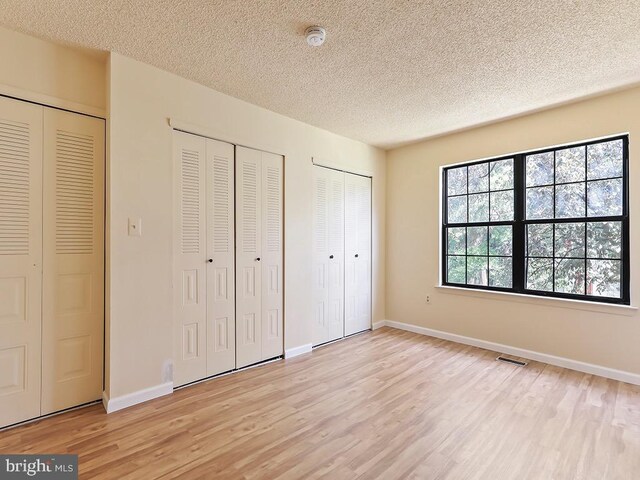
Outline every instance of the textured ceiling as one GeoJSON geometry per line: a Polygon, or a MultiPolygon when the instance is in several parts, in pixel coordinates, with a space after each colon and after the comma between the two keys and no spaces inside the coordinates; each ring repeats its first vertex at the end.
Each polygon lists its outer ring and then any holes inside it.
{"type": "Polygon", "coordinates": [[[388,147],[549,106],[640,81],[640,0],[508,0],[425,1],[393,0],[138,0],[0,0],[0,23],[9,28],[67,44],[121,53],[271,110],[376,146],[388,147]],[[308,47],[303,36],[304,28],[315,23],[327,28],[327,40],[323,48],[308,47]]]}

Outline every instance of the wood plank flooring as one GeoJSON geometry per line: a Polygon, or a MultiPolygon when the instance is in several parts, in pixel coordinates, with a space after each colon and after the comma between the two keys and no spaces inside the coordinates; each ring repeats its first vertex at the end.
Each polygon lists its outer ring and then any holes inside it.
{"type": "Polygon", "coordinates": [[[497,353],[384,327],[322,348],[303,356],[258,367],[180,390],[171,395],[109,415],[96,405],[0,433],[0,453],[79,453],[81,478],[288,479],[516,479],[613,479],[634,480],[640,478],[640,387],[534,362],[523,368],[495,361],[497,353]]]}

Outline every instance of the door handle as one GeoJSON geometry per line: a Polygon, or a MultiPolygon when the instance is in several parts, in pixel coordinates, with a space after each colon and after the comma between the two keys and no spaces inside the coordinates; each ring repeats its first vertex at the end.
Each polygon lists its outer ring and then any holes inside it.
{"type": "Polygon", "coordinates": [[[259,262],[261,259],[260,257],[257,257],[256,260],[257,261],[259,262]]]}
{"type": "Polygon", "coordinates": [[[334,258],[334,255],[330,255],[329,258],[332,259],[334,258]]]}
{"type": "Polygon", "coordinates": [[[355,258],[358,258],[360,256],[357,254],[355,254],[355,258]]]}
{"type": "Polygon", "coordinates": [[[213,263],[213,259],[211,258],[207,260],[209,264],[210,263],[213,263]]]}

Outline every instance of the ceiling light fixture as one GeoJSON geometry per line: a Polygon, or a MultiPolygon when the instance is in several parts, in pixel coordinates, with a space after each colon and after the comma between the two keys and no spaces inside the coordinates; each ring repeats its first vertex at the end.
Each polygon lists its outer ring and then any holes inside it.
{"type": "Polygon", "coordinates": [[[319,26],[310,26],[305,30],[305,34],[308,45],[313,47],[317,47],[321,46],[324,42],[326,37],[326,32],[324,28],[319,26]]]}

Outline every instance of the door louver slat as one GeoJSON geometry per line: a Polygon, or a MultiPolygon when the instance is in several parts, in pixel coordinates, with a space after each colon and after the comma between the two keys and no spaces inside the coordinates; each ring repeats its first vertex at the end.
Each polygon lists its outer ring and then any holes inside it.
{"type": "Polygon", "coordinates": [[[242,207],[243,211],[242,221],[243,235],[243,248],[245,252],[257,252],[258,240],[257,235],[258,233],[256,229],[258,201],[257,194],[257,165],[250,162],[244,162],[242,170],[243,194],[243,203],[242,207]]]}
{"type": "Polygon", "coordinates": [[[4,120],[0,120],[0,179],[0,227],[2,231],[0,238],[0,255],[25,255],[29,254],[30,166],[30,153],[29,146],[30,130],[28,124],[4,120]]]}
{"type": "Polygon", "coordinates": [[[280,220],[281,216],[281,204],[280,200],[281,194],[281,174],[279,168],[266,167],[266,174],[266,245],[269,252],[280,252],[281,234],[280,230],[281,224],[280,220]]]}
{"type": "Polygon", "coordinates": [[[213,232],[213,241],[214,253],[225,253],[229,251],[229,246],[230,228],[231,222],[229,206],[231,192],[229,190],[229,177],[231,172],[229,170],[229,159],[215,154],[213,162],[213,170],[214,174],[213,183],[213,215],[215,228],[213,232]]]}
{"type": "Polygon", "coordinates": [[[94,140],[91,136],[75,134],[60,130],[56,131],[56,252],[60,254],[92,254],[94,246],[94,140]]]}
{"type": "Polygon", "coordinates": [[[324,176],[316,175],[315,178],[316,187],[315,206],[315,223],[314,227],[315,235],[315,252],[321,252],[324,254],[327,250],[327,196],[327,180],[324,176]]]}
{"type": "Polygon", "coordinates": [[[198,152],[184,149],[182,152],[182,157],[181,161],[182,171],[181,187],[182,193],[181,211],[182,217],[182,253],[187,254],[197,254],[200,250],[200,185],[199,181],[200,163],[200,158],[198,152]]]}

